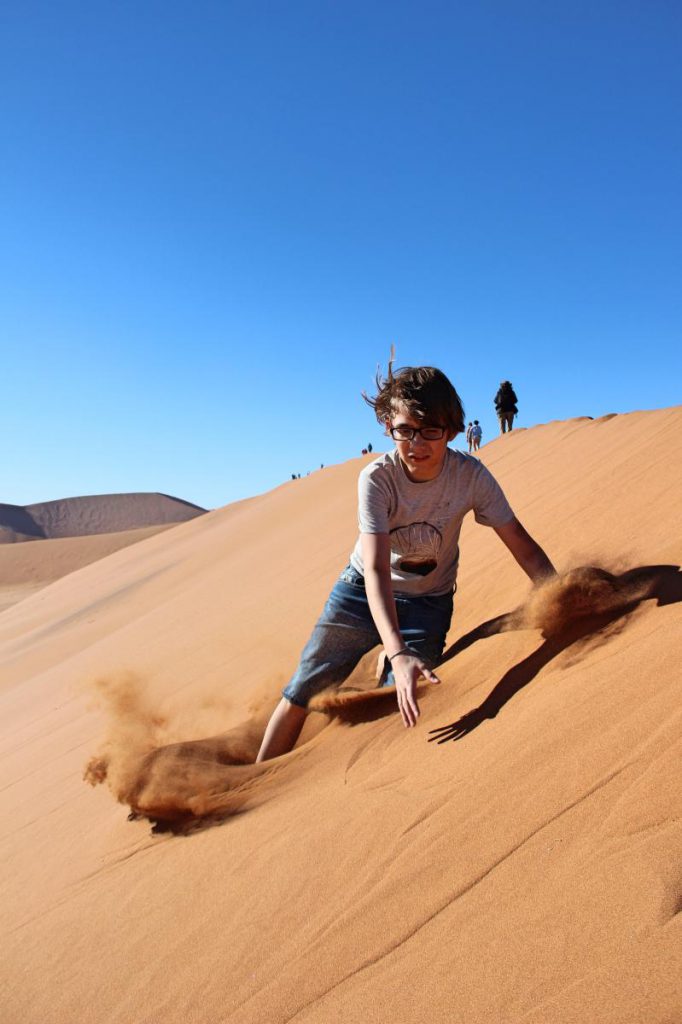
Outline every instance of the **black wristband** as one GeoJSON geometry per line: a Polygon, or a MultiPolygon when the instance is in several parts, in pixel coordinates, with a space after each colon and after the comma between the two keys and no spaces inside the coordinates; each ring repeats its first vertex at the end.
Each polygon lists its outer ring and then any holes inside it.
{"type": "Polygon", "coordinates": [[[406,654],[414,655],[414,652],[408,647],[404,647],[399,650],[389,657],[387,655],[387,659],[391,664],[393,659],[399,655],[406,654]]]}

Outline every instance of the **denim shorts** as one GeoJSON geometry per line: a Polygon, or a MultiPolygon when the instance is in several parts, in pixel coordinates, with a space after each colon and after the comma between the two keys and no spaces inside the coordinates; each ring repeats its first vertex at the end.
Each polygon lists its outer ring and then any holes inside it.
{"type": "MultiPolygon", "coordinates": [[[[364,577],[349,565],[341,574],[333,588],[311,636],[302,653],[296,672],[282,693],[289,702],[305,708],[312,696],[331,686],[339,685],[348,677],[364,655],[382,642],[371,614],[365,590],[364,577]]],[[[400,630],[405,644],[417,653],[429,667],[435,667],[442,655],[453,611],[453,594],[430,596],[394,595],[400,630]]],[[[389,663],[386,658],[380,685],[393,685],[395,680],[389,663]]]]}

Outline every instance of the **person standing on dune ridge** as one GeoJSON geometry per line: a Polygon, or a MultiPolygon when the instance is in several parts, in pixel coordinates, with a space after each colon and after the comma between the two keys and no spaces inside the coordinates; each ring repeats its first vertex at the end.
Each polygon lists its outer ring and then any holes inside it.
{"type": "Polygon", "coordinates": [[[500,433],[511,432],[513,425],[514,416],[518,413],[517,402],[518,400],[510,381],[502,381],[498,390],[495,396],[494,402],[500,426],[500,433]]]}
{"type": "Polygon", "coordinates": [[[534,584],[556,575],[548,556],[518,521],[497,481],[478,458],[447,446],[464,428],[464,409],[455,388],[441,370],[427,366],[392,369],[392,355],[385,380],[378,371],[376,397],[363,396],[396,445],[394,450],[369,462],[359,474],[358,537],[349,562],[337,580],[294,673],[268,723],[257,759],[264,762],[293,749],[307,716],[309,700],[324,689],[344,682],[364,655],[378,645],[383,645],[384,659],[380,685],[395,685],[398,707],[405,727],[415,727],[420,713],[415,693],[419,680],[440,683],[433,670],[442,655],[451,620],[458,565],[460,528],[465,515],[472,510],[477,522],[493,529],[534,584]]]}

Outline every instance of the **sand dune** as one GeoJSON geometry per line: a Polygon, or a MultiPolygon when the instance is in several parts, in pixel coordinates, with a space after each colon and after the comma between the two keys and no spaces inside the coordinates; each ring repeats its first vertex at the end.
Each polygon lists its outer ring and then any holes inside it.
{"type": "Polygon", "coordinates": [[[98,534],[87,536],[37,540],[26,537],[29,543],[12,543],[0,544],[0,612],[58,579],[119,549],[138,542],[159,532],[171,528],[173,524],[168,524],[106,534],[98,534]]]}
{"type": "Polygon", "coordinates": [[[82,496],[62,499],[23,506],[0,504],[0,544],[44,538],[60,538],[109,533],[182,522],[202,514],[207,510],[182,500],[157,492],[82,496]]]}
{"type": "Polygon", "coordinates": [[[374,692],[374,651],[340,693],[322,695],[295,752],[263,766],[251,764],[263,724],[354,541],[356,460],[183,523],[66,575],[0,615],[3,910],[2,1000],[7,1021],[281,1024],[287,1022],[589,1024],[669,1024],[682,1019],[682,804],[679,681],[682,536],[679,529],[681,408],[558,422],[512,433],[485,446],[480,454],[503,484],[519,517],[549,552],[563,574],[561,582],[535,595],[492,531],[466,521],[455,615],[438,687],[425,687],[418,728],[404,731],[389,693],[374,692]]]}

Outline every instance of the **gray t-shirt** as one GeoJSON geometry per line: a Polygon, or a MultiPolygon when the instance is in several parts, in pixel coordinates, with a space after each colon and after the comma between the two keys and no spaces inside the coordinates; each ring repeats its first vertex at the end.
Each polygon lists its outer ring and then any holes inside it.
{"type": "MultiPolygon", "coordinates": [[[[455,588],[459,556],[458,541],[463,517],[472,509],[478,523],[492,527],[501,526],[511,521],[514,515],[500,486],[484,465],[475,457],[447,448],[443,466],[438,477],[426,482],[414,482],[409,479],[395,450],[380,456],[361,471],[358,483],[359,498],[358,519],[360,533],[389,533],[391,545],[391,575],[394,592],[411,595],[446,594],[455,588]]],[[[350,559],[352,566],[364,575],[361,542],[359,537],[350,559]]]]}

